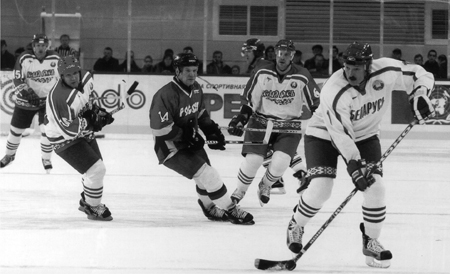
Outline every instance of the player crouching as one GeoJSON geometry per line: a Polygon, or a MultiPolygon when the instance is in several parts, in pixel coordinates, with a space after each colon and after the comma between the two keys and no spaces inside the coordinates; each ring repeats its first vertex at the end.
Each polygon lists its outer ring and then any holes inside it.
{"type": "Polygon", "coordinates": [[[213,140],[214,144],[208,144],[210,149],[225,150],[225,139],[218,126],[210,117],[205,107],[203,91],[200,85],[195,81],[197,74],[199,62],[195,54],[181,53],[174,58],[175,75],[172,81],[157,91],[153,98],[150,110],[150,126],[153,133],[155,144],[154,149],[160,163],[187,178],[195,181],[199,204],[205,216],[211,221],[229,221],[234,224],[240,224],[249,225],[254,224],[253,215],[241,209],[231,200],[226,187],[216,169],[211,166],[207,153],[203,147],[205,143],[203,138],[199,133],[199,129],[203,132],[209,142],[213,140]]]}
{"type": "Polygon", "coordinates": [[[54,151],[58,155],[82,175],[82,182],[84,190],[81,194],[79,210],[86,213],[88,219],[92,220],[109,221],[113,219],[109,210],[105,205],[101,203],[103,190],[103,181],[106,170],[99,147],[95,138],[94,132],[100,131],[104,126],[112,123],[115,119],[106,110],[92,103],[90,97],[94,89],[94,83],[92,75],[86,71],[82,72],[79,61],[74,56],[65,56],[58,64],[58,68],[61,78],[49,93],[47,100],[45,126],[47,136],[53,147],[54,151]]]}

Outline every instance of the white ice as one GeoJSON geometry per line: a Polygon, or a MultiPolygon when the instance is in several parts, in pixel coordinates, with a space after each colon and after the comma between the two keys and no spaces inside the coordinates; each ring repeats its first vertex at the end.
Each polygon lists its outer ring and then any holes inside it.
{"type": "MultiPolygon", "coordinates": [[[[47,176],[41,164],[38,137],[32,136],[23,139],[13,163],[0,171],[0,273],[140,273],[164,274],[169,273],[208,273],[264,273],[254,267],[254,259],[286,260],[292,256],[285,244],[285,233],[294,205],[298,202],[297,183],[289,169],[284,176],[288,193],[284,195],[272,195],[270,203],[261,209],[256,196],[256,187],[263,173],[262,167],[241,206],[253,214],[256,224],[252,226],[242,226],[208,221],[203,215],[197,201],[194,183],[157,164],[151,135],[107,135],[105,139],[98,139],[107,169],[103,201],[111,210],[114,220],[110,222],[89,221],[77,208],[81,190],[81,176],[57,155],[53,155],[53,171],[47,176]]],[[[380,241],[394,255],[389,269],[374,269],[365,265],[361,249],[361,235],[360,231],[362,194],[358,193],[348,204],[299,261],[295,273],[450,273],[450,140],[431,141],[411,139],[407,136],[384,162],[384,177],[388,188],[387,204],[388,214],[380,241]]],[[[334,191],[331,198],[306,228],[305,243],[309,240],[354,188],[341,161],[334,191]]],[[[212,163],[219,171],[230,193],[235,189],[236,177],[242,159],[239,145],[228,145],[226,151],[208,151],[212,163]]],[[[388,148],[394,139],[382,139],[383,150],[388,148]]],[[[6,145],[6,136],[1,136],[0,147],[6,145]]]]}

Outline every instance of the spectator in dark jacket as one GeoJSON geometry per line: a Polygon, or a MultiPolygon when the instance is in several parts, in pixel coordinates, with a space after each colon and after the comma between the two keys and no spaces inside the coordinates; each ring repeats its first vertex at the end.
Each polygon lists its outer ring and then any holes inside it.
{"type": "Polygon", "coordinates": [[[119,62],[117,58],[112,57],[113,53],[113,51],[110,47],[106,47],[104,50],[104,57],[98,59],[95,63],[93,69],[96,72],[117,72],[119,68],[119,62]]]}
{"type": "Polygon", "coordinates": [[[15,63],[15,56],[7,51],[7,46],[6,41],[2,39],[1,42],[1,70],[10,70],[14,69],[15,63]]]}
{"type": "Polygon", "coordinates": [[[213,55],[213,59],[211,63],[207,65],[207,74],[231,74],[231,67],[223,63],[222,59],[223,55],[221,51],[214,51],[213,55]]]}
{"type": "Polygon", "coordinates": [[[424,65],[425,70],[426,70],[434,75],[435,78],[438,78],[439,74],[439,65],[437,61],[436,62],[437,56],[437,52],[433,49],[429,51],[427,56],[428,58],[424,65]]]}

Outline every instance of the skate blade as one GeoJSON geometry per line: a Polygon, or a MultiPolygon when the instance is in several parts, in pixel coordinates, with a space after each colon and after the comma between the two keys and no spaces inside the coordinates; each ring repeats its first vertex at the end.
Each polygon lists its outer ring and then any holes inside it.
{"type": "Polygon", "coordinates": [[[371,267],[380,268],[389,268],[390,266],[390,259],[386,260],[376,260],[375,258],[368,256],[366,256],[366,264],[371,267]]]}
{"type": "Polygon", "coordinates": [[[282,195],[286,194],[286,191],[284,187],[282,188],[272,188],[270,192],[272,194],[278,195],[282,195]]]}

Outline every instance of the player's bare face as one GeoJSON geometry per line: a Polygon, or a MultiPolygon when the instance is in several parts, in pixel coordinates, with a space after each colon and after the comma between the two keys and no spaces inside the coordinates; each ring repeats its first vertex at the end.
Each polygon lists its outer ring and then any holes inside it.
{"type": "Polygon", "coordinates": [[[79,71],[71,73],[66,73],[63,75],[63,79],[66,84],[73,88],[77,88],[80,82],[80,76],[79,71]]]}
{"type": "Polygon", "coordinates": [[[37,58],[39,59],[43,59],[45,57],[47,48],[48,48],[48,44],[46,43],[35,43],[33,46],[33,51],[37,58]]]}
{"type": "Polygon", "coordinates": [[[288,68],[291,63],[291,61],[293,58],[294,52],[289,51],[285,50],[276,50],[276,57],[277,69],[283,71],[284,71],[288,68]]]}
{"type": "Polygon", "coordinates": [[[350,65],[345,63],[344,66],[344,70],[347,77],[348,82],[353,86],[358,86],[364,81],[365,77],[365,72],[364,65],[350,65]]]}
{"type": "Polygon", "coordinates": [[[246,57],[247,62],[249,62],[249,63],[253,61],[255,57],[253,50],[246,50],[243,52],[245,59],[246,57]]]}
{"type": "Polygon", "coordinates": [[[182,71],[178,74],[178,79],[184,84],[188,86],[189,86],[193,85],[197,76],[198,68],[197,66],[192,66],[188,67],[183,67],[182,71]]]}

